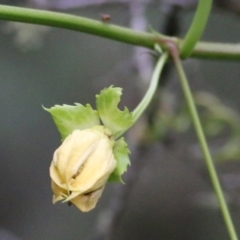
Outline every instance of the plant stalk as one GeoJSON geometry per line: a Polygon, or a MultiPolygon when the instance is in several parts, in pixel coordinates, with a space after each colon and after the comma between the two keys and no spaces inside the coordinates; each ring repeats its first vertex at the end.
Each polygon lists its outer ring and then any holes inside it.
{"type": "Polygon", "coordinates": [[[180,53],[181,58],[185,59],[185,58],[189,57],[194,49],[195,46],[201,37],[207,23],[210,13],[212,5],[212,0],[200,0],[193,20],[189,29],[186,36],[183,41],[180,49],[181,55],[180,53]]]}
{"type": "Polygon", "coordinates": [[[177,51],[175,47],[171,52],[179,77],[180,81],[188,106],[193,123],[196,133],[199,142],[201,147],[207,168],[209,172],[210,178],[216,195],[222,212],[223,218],[231,240],[238,240],[238,239],[230,213],[219,181],[210,152],[203,130],[198,113],[196,107],[192,93],[185,73],[180,59],[178,53],[178,49],[177,51]]]}
{"type": "MultiPolygon", "coordinates": [[[[20,22],[43,25],[62,28],[86,33],[110,39],[125,43],[148,48],[154,50],[155,43],[160,44],[164,49],[166,42],[172,42],[180,48],[186,40],[182,40],[178,38],[169,37],[164,35],[157,36],[153,33],[142,32],[131,29],[125,27],[121,27],[116,25],[90,19],[63,13],[19,7],[6,6],[0,4],[0,19],[4,20],[20,22]]],[[[220,43],[198,42],[189,57],[209,59],[212,60],[216,59],[240,61],[240,44],[228,44],[220,43]]]]}
{"type": "Polygon", "coordinates": [[[134,121],[135,123],[148,106],[152,99],[154,95],[157,88],[161,73],[166,62],[168,58],[168,53],[166,52],[164,52],[158,61],[153,72],[153,73],[149,87],[145,95],[137,107],[134,109],[133,114],[134,121]]]}
{"type": "MultiPolygon", "coordinates": [[[[154,69],[150,84],[147,91],[144,96],[143,98],[136,108],[134,109],[133,114],[133,124],[136,122],[146,109],[151,101],[152,100],[157,88],[161,73],[164,67],[169,55],[168,52],[164,52],[159,59],[154,69]]],[[[117,134],[116,138],[117,138],[121,136],[127,129],[117,134]]]]}

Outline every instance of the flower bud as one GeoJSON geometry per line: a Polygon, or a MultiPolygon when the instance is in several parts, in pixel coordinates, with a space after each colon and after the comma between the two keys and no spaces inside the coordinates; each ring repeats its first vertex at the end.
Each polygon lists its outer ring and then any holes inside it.
{"type": "Polygon", "coordinates": [[[96,205],[99,198],[100,198],[105,185],[109,177],[116,167],[116,161],[113,154],[112,145],[113,145],[109,135],[103,132],[104,127],[95,129],[75,130],[67,137],[59,148],[55,151],[50,168],[50,174],[52,181],[52,189],[54,194],[53,199],[53,203],[62,200],[72,203],[82,211],[84,212],[92,210],[96,205]]]}

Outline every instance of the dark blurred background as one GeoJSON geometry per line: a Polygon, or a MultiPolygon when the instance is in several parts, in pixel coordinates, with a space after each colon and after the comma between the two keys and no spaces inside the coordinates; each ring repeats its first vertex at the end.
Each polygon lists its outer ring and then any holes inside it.
{"type": "MultiPolygon", "coordinates": [[[[0,135],[0,228],[0,240],[11,239],[37,240],[50,239],[55,240],[78,239],[92,239],[94,234],[105,228],[104,221],[108,216],[106,211],[116,190],[113,184],[108,185],[96,209],[88,213],[81,213],[76,208],[60,203],[52,206],[52,193],[50,187],[49,168],[53,153],[60,143],[60,137],[48,113],[41,106],[50,107],[55,104],[91,103],[94,107],[95,95],[103,88],[112,84],[124,88],[122,100],[124,105],[134,110],[149,81],[140,79],[143,75],[148,76],[148,69],[139,77],[138,67],[134,57],[136,49],[132,46],[85,34],[61,29],[12,24],[0,21],[0,110],[1,114],[0,135]]],[[[122,215],[114,229],[113,239],[191,240],[229,239],[202,160],[198,161],[187,150],[191,137],[174,134],[174,143],[165,145],[158,142],[150,144],[139,154],[133,149],[133,158],[142,163],[138,170],[127,201],[121,209],[122,215]]],[[[214,61],[190,59],[184,62],[193,89],[209,90],[230,107],[239,112],[240,98],[240,73],[239,62],[223,61],[214,61]]],[[[238,43],[240,38],[240,18],[231,9],[238,10],[222,1],[218,1],[222,8],[215,7],[203,38],[203,40],[238,43]]],[[[132,20],[131,12],[126,1],[116,3],[83,5],[70,0],[71,6],[60,5],[64,1],[54,1],[51,8],[99,20],[104,12],[111,15],[111,23],[128,26],[132,20]]],[[[239,179],[240,167],[236,160],[218,165],[219,175],[234,174],[236,185],[230,189],[226,188],[226,193],[236,228],[240,235],[240,210],[239,179]]],[[[163,2],[146,1],[144,18],[151,27],[159,30],[164,29],[167,18],[173,7],[163,2]]],[[[171,1],[178,9],[172,17],[176,17],[178,22],[177,31],[178,36],[184,36],[192,19],[196,1],[171,1]]],[[[176,74],[170,67],[170,72],[167,76],[171,93],[180,94],[176,74]]],[[[30,1],[21,4],[38,7],[47,8],[47,1],[30,1]]],[[[144,49],[138,57],[154,59],[148,49],[144,49]]],[[[19,4],[19,1],[0,1],[5,4],[19,4]]],[[[131,134],[129,142],[139,130],[134,130],[131,134]]]]}

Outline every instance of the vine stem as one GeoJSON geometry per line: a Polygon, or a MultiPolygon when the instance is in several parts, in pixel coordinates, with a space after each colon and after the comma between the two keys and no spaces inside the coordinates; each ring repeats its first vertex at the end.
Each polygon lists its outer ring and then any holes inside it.
{"type": "Polygon", "coordinates": [[[145,95],[137,107],[135,108],[133,112],[133,117],[135,123],[148,106],[154,95],[157,88],[161,73],[164,66],[168,58],[168,52],[164,52],[158,61],[153,72],[150,84],[148,89],[145,95]]]}
{"type": "MultiPolygon", "coordinates": [[[[86,18],[69,14],[50,11],[18,7],[0,5],[0,19],[4,20],[29,23],[62,28],[90,34],[114,40],[121,42],[144,47],[154,50],[155,43],[160,44],[162,48],[166,47],[165,42],[172,41],[181,49],[186,39],[183,40],[178,38],[161,35],[156,36],[156,34],[138,31],[128,28],[119,26],[112,24],[86,18]]],[[[195,58],[214,59],[231,60],[240,61],[240,44],[211,43],[209,42],[200,42],[195,45],[190,56],[195,58]]]]}
{"type": "MultiPolygon", "coordinates": [[[[136,122],[143,113],[148,106],[152,99],[156,91],[160,77],[162,71],[164,67],[169,55],[167,51],[163,53],[162,54],[157,63],[154,69],[150,83],[148,89],[143,98],[136,108],[133,111],[133,124],[136,122]]],[[[118,133],[115,137],[116,139],[120,137],[128,129],[125,129],[125,130],[118,133]]],[[[131,124],[130,128],[132,126],[131,124]]]]}
{"type": "Polygon", "coordinates": [[[181,48],[181,58],[185,59],[186,58],[190,56],[195,46],[201,37],[207,23],[212,5],[212,0],[200,0],[193,20],[185,38],[184,39],[181,48]]]}
{"type": "MultiPolygon", "coordinates": [[[[136,31],[132,29],[115,25],[101,21],[90,19],[85,17],[75,16],[71,14],[62,13],[44,10],[40,10],[27,8],[7,6],[0,4],[0,19],[21,22],[50,26],[62,28],[91,34],[103,37],[134,45],[142,46],[153,49],[156,41],[156,36],[152,34],[146,32],[136,31]]],[[[163,36],[164,39],[172,39],[169,37],[163,36]]]]}
{"type": "Polygon", "coordinates": [[[191,116],[198,140],[202,149],[203,154],[207,168],[209,172],[210,178],[221,209],[224,221],[229,234],[231,240],[238,240],[238,239],[230,213],[219,181],[210,152],[203,130],[193,97],[188,81],[179,56],[179,52],[175,45],[171,44],[169,47],[170,53],[172,57],[176,67],[179,77],[182,88],[188,105],[189,111],[191,116]]]}

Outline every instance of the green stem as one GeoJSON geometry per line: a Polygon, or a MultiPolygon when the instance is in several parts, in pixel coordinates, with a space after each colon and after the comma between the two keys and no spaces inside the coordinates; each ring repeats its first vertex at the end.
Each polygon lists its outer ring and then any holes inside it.
{"type": "MultiPolygon", "coordinates": [[[[68,14],[48,11],[30,9],[26,8],[8,6],[0,5],[0,19],[5,20],[37,24],[68,29],[76,31],[83,32],[134,45],[154,49],[155,42],[159,44],[164,48],[167,42],[172,42],[180,48],[184,41],[180,39],[161,35],[156,36],[156,34],[136,31],[128,28],[102,22],[68,14]]],[[[240,61],[240,44],[232,44],[201,42],[194,47],[191,57],[197,58],[212,59],[235,60],[240,61]]]]}
{"type": "Polygon", "coordinates": [[[140,117],[147,107],[152,99],[157,88],[160,76],[160,75],[168,57],[168,53],[166,52],[165,51],[159,59],[155,67],[151,80],[149,87],[144,97],[139,104],[135,109],[133,112],[133,117],[135,123],[138,119],[140,117]]]}
{"type": "Polygon", "coordinates": [[[195,58],[208,59],[227,60],[240,60],[239,56],[240,52],[240,45],[239,43],[235,44],[221,43],[201,42],[199,42],[194,49],[194,50],[191,55],[191,57],[195,58]]]}
{"type": "Polygon", "coordinates": [[[198,114],[194,101],[185,73],[179,57],[177,51],[173,50],[171,51],[173,58],[179,77],[185,97],[187,102],[192,119],[198,139],[201,146],[204,158],[206,163],[215,192],[218,199],[225,223],[231,240],[238,240],[238,239],[231,217],[224,196],[213,162],[207,143],[203,130],[198,114]]]}
{"type": "MultiPolygon", "coordinates": [[[[161,73],[166,62],[168,58],[168,52],[164,52],[159,59],[155,67],[151,80],[149,87],[145,95],[141,101],[135,109],[134,108],[133,115],[133,124],[136,122],[143,113],[151,101],[157,88],[161,73]]],[[[115,136],[116,139],[123,135],[126,130],[127,132],[127,129],[123,130],[125,131],[119,132],[117,136],[115,136]]]]}
{"type": "Polygon", "coordinates": [[[63,28],[76,31],[88,33],[107,38],[112,39],[130,44],[143,46],[149,48],[153,48],[156,38],[153,34],[137,31],[127,28],[107,23],[86,18],[63,13],[49,11],[29,9],[27,8],[15,7],[0,5],[0,19],[13,21],[30,23],[34,24],[38,24],[63,28]]]}
{"type": "Polygon", "coordinates": [[[181,58],[185,59],[186,58],[190,56],[196,44],[199,40],[204,30],[209,17],[212,4],[212,0],[200,0],[193,20],[186,36],[182,44],[181,49],[181,58]]]}

